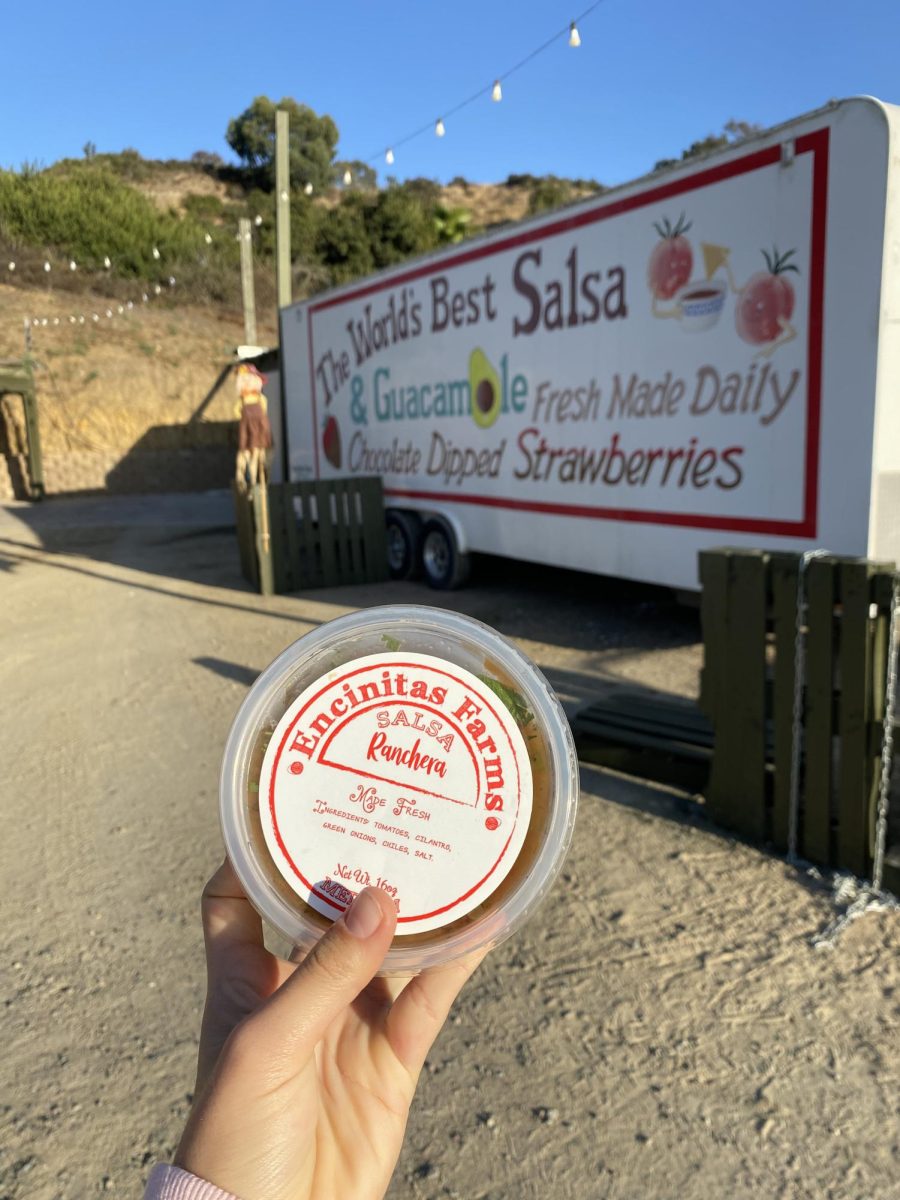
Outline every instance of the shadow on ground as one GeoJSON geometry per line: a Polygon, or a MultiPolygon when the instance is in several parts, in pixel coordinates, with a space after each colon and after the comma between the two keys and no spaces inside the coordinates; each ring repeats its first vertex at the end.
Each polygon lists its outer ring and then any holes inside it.
{"type": "MultiPolygon", "coordinates": [[[[459,592],[437,592],[418,581],[342,586],[277,598],[281,611],[288,612],[293,599],[302,599],[343,610],[397,603],[442,607],[473,616],[513,638],[564,646],[577,651],[602,652],[605,664],[636,651],[695,645],[700,640],[699,613],[676,602],[670,590],[568,570],[535,570],[535,565],[487,556],[475,556],[470,584],[459,592]],[[553,622],[546,621],[548,605],[553,609],[553,622]]],[[[240,594],[240,604],[253,603],[255,595],[241,575],[230,491],[160,495],[51,498],[40,504],[12,504],[0,508],[0,571],[14,571],[41,550],[45,561],[69,570],[100,574],[106,566],[240,594]]],[[[132,575],[128,586],[157,587],[150,580],[136,581],[132,575]]],[[[224,594],[217,602],[229,603],[224,594]]]]}

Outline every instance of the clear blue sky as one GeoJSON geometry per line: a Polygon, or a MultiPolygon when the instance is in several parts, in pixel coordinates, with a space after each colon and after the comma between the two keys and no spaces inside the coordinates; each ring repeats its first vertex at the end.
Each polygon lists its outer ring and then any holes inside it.
{"type": "MultiPolygon", "coordinates": [[[[156,0],[149,4],[94,0],[80,7],[65,0],[3,5],[4,62],[0,90],[0,166],[80,155],[89,139],[103,152],[133,147],[147,158],[186,158],[199,148],[230,156],[224,138],[227,123],[257,95],[290,96],[334,117],[341,132],[340,157],[365,159],[491,81],[589,5],[555,0],[457,0],[452,5],[425,0],[348,0],[238,3],[233,0],[156,0]]],[[[769,125],[810,110],[831,99],[865,92],[900,104],[900,0],[606,0],[581,24],[582,47],[571,51],[563,39],[507,81],[500,105],[485,98],[448,121],[441,141],[429,133],[398,150],[394,168],[379,163],[379,174],[498,181],[515,172],[591,177],[610,184],[633,178],[733,117],[769,125]]]]}

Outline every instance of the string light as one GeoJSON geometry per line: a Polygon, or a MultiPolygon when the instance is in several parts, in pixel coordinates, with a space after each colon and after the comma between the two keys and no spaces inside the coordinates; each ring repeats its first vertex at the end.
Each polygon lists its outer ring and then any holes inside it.
{"type": "Polygon", "coordinates": [[[70,260],[68,264],[70,271],[74,272],[77,268],[77,264],[74,260],[70,260]]]}
{"type": "Polygon", "coordinates": [[[205,243],[208,245],[211,245],[213,241],[211,234],[208,231],[204,236],[205,243]]]}
{"type": "Polygon", "coordinates": [[[578,26],[605,0],[594,0],[585,10],[531,51],[507,70],[497,75],[493,82],[487,84],[453,106],[444,109],[444,115],[435,122],[429,122],[414,129],[403,137],[392,140],[389,159],[383,149],[368,157],[365,161],[374,165],[380,162],[383,155],[388,163],[392,163],[395,150],[430,131],[442,138],[446,131],[444,121],[487,95],[494,101],[502,100],[502,84],[512,75],[523,68],[561,39],[568,36],[569,46],[576,47],[582,45],[578,26]]]}
{"type": "Polygon", "coordinates": [[[393,165],[394,161],[394,153],[392,149],[388,148],[385,154],[385,160],[388,165],[393,165]]]}
{"type": "Polygon", "coordinates": [[[313,191],[313,185],[311,182],[307,182],[304,188],[304,193],[308,196],[312,195],[313,191]]]}
{"type": "Polygon", "coordinates": [[[280,193],[280,198],[282,202],[288,202],[289,198],[289,192],[283,189],[280,193]]]}
{"type": "Polygon", "coordinates": [[[14,272],[16,268],[16,264],[13,260],[8,263],[8,269],[10,272],[14,272]]]}
{"type": "Polygon", "coordinates": [[[103,264],[105,269],[109,270],[112,264],[110,259],[108,255],[104,257],[103,264]]]}
{"type": "Polygon", "coordinates": [[[352,182],[352,176],[350,170],[346,169],[343,175],[343,182],[345,186],[349,186],[352,182]]]}
{"type": "Polygon", "coordinates": [[[43,265],[43,270],[48,274],[51,270],[51,265],[49,261],[45,261],[43,265]]]}
{"type": "Polygon", "coordinates": [[[254,223],[256,227],[260,227],[263,223],[263,219],[261,215],[257,214],[254,219],[254,223]]]}
{"type": "Polygon", "coordinates": [[[152,250],[152,257],[156,260],[160,260],[160,251],[155,245],[152,250]]]}

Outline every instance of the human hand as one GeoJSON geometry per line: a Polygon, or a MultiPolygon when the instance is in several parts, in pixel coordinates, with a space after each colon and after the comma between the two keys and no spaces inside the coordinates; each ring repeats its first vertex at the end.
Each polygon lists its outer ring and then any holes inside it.
{"type": "Polygon", "coordinates": [[[391,899],[380,889],[366,888],[299,966],[274,956],[264,946],[261,924],[227,859],[204,888],[202,910],[208,977],[207,1001],[202,1022],[195,1101],[176,1156],[175,1164],[245,1200],[381,1200],[400,1152],[409,1109],[423,1063],[460,990],[483,956],[477,955],[413,979],[375,979],[393,937],[397,917],[391,899]]]}

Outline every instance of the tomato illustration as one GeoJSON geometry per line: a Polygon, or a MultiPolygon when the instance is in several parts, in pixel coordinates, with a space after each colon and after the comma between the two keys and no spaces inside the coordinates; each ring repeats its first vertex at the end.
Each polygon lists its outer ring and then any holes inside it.
{"type": "Polygon", "coordinates": [[[339,426],[334,416],[329,416],[325,424],[322,441],[324,453],[327,460],[335,469],[340,469],[341,463],[341,443],[339,426]]]}
{"type": "Polygon", "coordinates": [[[661,241],[653,248],[648,265],[648,284],[654,298],[669,300],[690,280],[693,266],[693,253],[689,242],[684,235],[691,227],[683,212],[674,227],[666,217],[661,224],[653,223],[661,241]]]}
{"type": "Polygon", "coordinates": [[[794,288],[785,273],[792,271],[799,273],[797,266],[787,261],[795,254],[792,250],[780,256],[777,248],[773,248],[772,254],[762,251],[768,269],[752,276],[741,292],[736,308],[736,328],[740,337],[749,343],[756,345],[772,342],[781,335],[793,312],[795,301],[794,288]]]}

